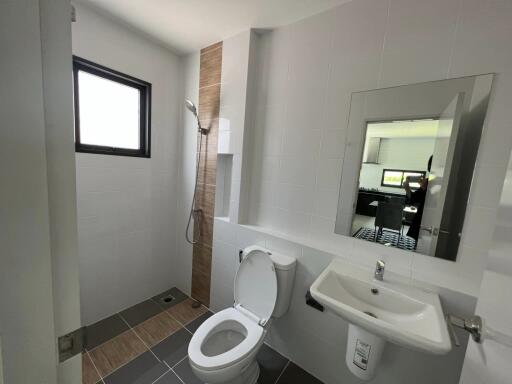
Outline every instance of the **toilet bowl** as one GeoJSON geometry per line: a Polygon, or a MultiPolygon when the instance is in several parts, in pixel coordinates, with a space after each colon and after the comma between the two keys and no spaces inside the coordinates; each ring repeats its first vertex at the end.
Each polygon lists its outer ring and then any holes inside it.
{"type": "Polygon", "coordinates": [[[256,361],[256,356],[263,342],[272,317],[281,317],[288,309],[294,280],[296,259],[287,256],[275,254],[264,248],[256,246],[251,246],[242,251],[243,259],[238,269],[235,279],[235,302],[234,307],[223,310],[208,318],[195,332],[189,344],[188,353],[191,367],[196,376],[202,381],[209,384],[256,384],[259,374],[259,367],[256,361]]]}

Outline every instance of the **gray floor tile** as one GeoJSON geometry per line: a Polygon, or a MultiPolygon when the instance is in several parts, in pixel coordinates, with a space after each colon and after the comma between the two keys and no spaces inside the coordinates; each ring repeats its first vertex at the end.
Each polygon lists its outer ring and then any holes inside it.
{"type": "Polygon", "coordinates": [[[273,349],[265,344],[263,344],[258,353],[256,358],[260,367],[260,375],[258,381],[259,384],[274,384],[281,373],[285,367],[288,361],[288,359],[283,356],[273,349]]]}
{"type": "Polygon", "coordinates": [[[90,350],[107,341],[117,336],[125,331],[129,329],[129,328],[119,315],[115,314],[115,315],[109,317],[91,325],[87,326],[87,333],[86,348],[90,350]]]}
{"type": "Polygon", "coordinates": [[[176,376],[174,372],[170,371],[167,373],[155,382],[154,384],[183,384],[181,380],[176,376]]]}
{"type": "Polygon", "coordinates": [[[204,384],[203,382],[196,377],[191,368],[188,357],[181,362],[173,368],[175,372],[181,379],[185,384],[204,384]]]}
{"type": "Polygon", "coordinates": [[[155,302],[163,308],[166,309],[171,307],[181,302],[188,298],[188,296],[178,289],[174,287],[173,288],[153,297],[152,298],[155,302]],[[167,302],[163,301],[162,299],[166,297],[170,295],[173,299],[171,301],[167,302]]]}
{"type": "Polygon", "coordinates": [[[105,384],[151,384],[170,369],[163,363],[158,361],[150,351],[148,351],[139,356],[135,359],[120,368],[105,378],[104,379],[105,384]]]}
{"type": "Polygon", "coordinates": [[[192,337],[190,333],[186,329],[182,329],[168,337],[158,344],[151,349],[156,355],[160,359],[164,361],[172,367],[176,364],[186,356],[188,351],[188,345],[192,337]]]}
{"type": "Polygon", "coordinates": [[[151,300],[146,300],[119,313],[124,320],[132,327],[133,327],[156,315],[162,311],[162,309],[155,301],[151,300]]]}
{"type": "Polygon", "coordinates": [[[195,333],[195,332],[204,321],[213,315],[213,313],[209,311],[186,325],[186,327],[190,332],[195,333]]]}
{"type": "Polygon", "coordinates": [[[322,382],[316,378],[305,371],[294,363],[290,362],[290,363],[287,367],[278,381],[277,384],[322,384],[322,382]]]}

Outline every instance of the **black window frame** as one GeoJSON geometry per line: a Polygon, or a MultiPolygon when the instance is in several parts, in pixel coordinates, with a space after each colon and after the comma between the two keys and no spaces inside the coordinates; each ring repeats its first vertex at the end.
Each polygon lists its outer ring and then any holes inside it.
{"type": "MultiPolygon", "coordinates": [[[[404,188],[403,185],[405,180],[404,179],[404,174],[407,173],[418,173],[422,175],[424,177],[426,177],[426,172],[424,171],[415,170],[397,169],[390,169],[386,168],[382,170],[381,182],[381,186],[386,187],[401,189],[404,188]],[[386,171],[397,172],[401,172],[402,174],[401,184],[400,186],[387,184],[384,183],[384,179],[386,171]]],[[[416,188],[410,188],[413,189],[418,189],[416,188]]]]}
{"type": "Polygon", "coordinates": [[[151,158],[151,83],[145,81],[82,58],[77,56],[73,55],[73,74],[74,96],[75,147],[76,152],[96,154],[138,157],[151,158]],[[83,71],[139,90],[140,98],[140,120],[139,125],[140,149],[119,148],[97,145],[86,144],[80,143],[80,120],[79,97],[79,89],[78,72],[83,71]]]}

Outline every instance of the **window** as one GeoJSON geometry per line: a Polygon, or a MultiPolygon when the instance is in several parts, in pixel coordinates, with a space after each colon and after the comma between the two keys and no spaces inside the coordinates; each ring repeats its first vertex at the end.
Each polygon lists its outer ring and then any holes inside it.
{"type": "Polygon", "coordinates": [[[150,121],[151,99],[151,84],[78,57],[73,57],[74,98],[75,118],[75,146],[77,152],[129,156],[150,157],[150,121]]]}
{"type": "Polygon", "coordinates": [[[391,169],[384,169],[382,175],[381,186],[391,187],[398,188],[403,188],[404,183],[408,176],[413,180],[409,184],[412,189],[416,189],[420,187],[418,179],[426,176],[426,172],[422,171],[403,170],[391,169]]]}

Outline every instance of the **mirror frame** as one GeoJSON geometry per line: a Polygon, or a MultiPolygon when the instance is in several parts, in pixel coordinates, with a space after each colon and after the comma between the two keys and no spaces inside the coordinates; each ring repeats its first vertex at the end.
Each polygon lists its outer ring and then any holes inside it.
{"type": "MultiPolygon", "coordinates": [[[[359,179],[368,122],[376,122],[439,117],[441,110],[459,93],[465,93],[464,104],[460,126],[461,137],[464,142],[459,146],[454,155],[458,169],[456,186],[453,179],[449,181],[448,191],[458,198],[464,197],[464,202],[450,213],[451,224],[461,229],[458,238],[441,259],[456,261],[466,213],[468,200],[474,175],[477,156],[495,74],[478,75],[426,82],[356,92],[352,92],[347,127],[344,156],[340,181],[336,221],[334,233],[351,237],[351,229],[359,188],[359,179]],[[470,172],[463,172],[469,164],[470,172]],[[464,159],[464,167],[460,167],[462,158],[464,159]],[[460,150],[464,146],[464,153],[460,150]]],[[[443,211],[443,222],[446,215],[443,211]]]]}

